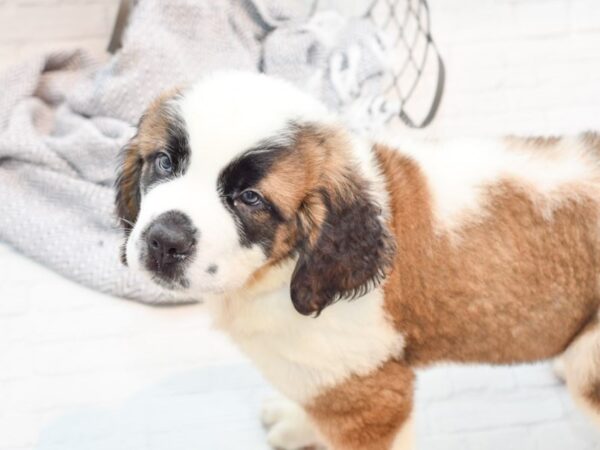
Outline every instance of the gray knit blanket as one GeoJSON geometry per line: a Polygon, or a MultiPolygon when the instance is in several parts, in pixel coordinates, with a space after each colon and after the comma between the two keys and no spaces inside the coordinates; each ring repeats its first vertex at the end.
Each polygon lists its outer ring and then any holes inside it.
{"type": "Polygon", "coordinates": [[[349,2],[329,0],[317,10],[315,0],[262,1],[256,0],[141,0],[133,13],[120,51],[107,62],[101,64],[83,51],[47,54],[12,68],[0,76],[0,240],[67,277],[99,291],[152,303],[193,300],[177,298],[140,279],[119,262],[119,248],[123,237],[113,213],[113,184],[119,150],[134,133],[134,127],[146,106],[160,92],[172,86],[190,83],[210,71],[230,68],[262,71],[284,77],[317,95],[333,108],[364,124],[369,111],[364,100],[376,94],[386,73],[382,44],[373,25],[361,18],[361,8],[366,8],[372,1],[353,2],[351,16],[338,13],[349,2]],[[358,86],[362,89],[360,99],[354,93],[358,86]]]}

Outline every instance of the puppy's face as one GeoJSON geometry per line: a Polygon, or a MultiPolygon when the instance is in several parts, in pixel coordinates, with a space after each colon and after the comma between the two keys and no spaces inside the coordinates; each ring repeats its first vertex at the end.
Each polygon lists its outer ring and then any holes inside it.
{"type": "Polygon", "coordinates": [[[227,293],[263,276],[273,266],[291,257],[298,260],[291,284],[292,298],[297,309],[306,314],[318,311],[338,297],[351,296],[377,282],[389,263],[393,245],[380,215],[380,208],[370,197],[368,182],[361,178],[352,160],[347,139],[331,125],[327,113],[320,104],[283,82],[254,74],[223,73],[203,81],[188,91],[168,93],[155,101],[141,120],[137,134],[124,150],[123,162],[117,183],[117,211],[128,233],[123,257],[131,267],[144,273],[163,286],[201,293],[227,293]]]}

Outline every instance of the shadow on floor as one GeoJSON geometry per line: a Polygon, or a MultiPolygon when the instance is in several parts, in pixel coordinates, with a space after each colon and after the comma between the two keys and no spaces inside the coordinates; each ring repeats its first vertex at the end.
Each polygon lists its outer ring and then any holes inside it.
{"type": "Polygon", "coordinates": [[[248,450],[268,450],[258,416],[261,400],[271,392],[259,374],[248,365],[235,365],[204,368],[170,377],[157,385],[142,391],[117,407],[108,410],[93,406],[76,409],[46,426],[41,433],[36,450],[248,450]]]}

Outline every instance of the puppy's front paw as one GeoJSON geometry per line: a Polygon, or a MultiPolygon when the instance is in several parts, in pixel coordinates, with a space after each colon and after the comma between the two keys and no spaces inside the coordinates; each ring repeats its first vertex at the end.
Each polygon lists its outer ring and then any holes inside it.
{"type": "Polygon", "coordinates": [[[300,406],[293,402],[282,397],[266,400],[263,406],[261,416],[262,422],[267,431],[267,441],[270,446],[279,450],[324,449],[318,446],[318,438],[311,422],[304,410],[300,406]]]}
{"type": "Polygon", "coordinates": [[[562,382],[566,382],[565,358],[564,354],[555,358],[552,365],[553,371],[556,377],[560,379],[562,382]]]}

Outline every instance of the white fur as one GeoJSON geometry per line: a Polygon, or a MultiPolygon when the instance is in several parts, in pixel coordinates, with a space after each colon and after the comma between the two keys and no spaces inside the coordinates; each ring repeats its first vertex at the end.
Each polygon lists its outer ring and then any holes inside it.
{"type": "Polygon", "coordinates": [[[394,440],[392,445],[391,450],[415,450],[414,433],[414,428],[412,416],[403,423],[401,428],[397,434],[394,440]]]}
{"type": "Polygon", "coordinates": [[[587,330],[572,343],[570,345],[560,359],[559,367],[566,382],[568,388],[573,398],[577,404],[597,426],[600,426],[600,412],[596,406],[591,405],[585,397],[584,394],[597,387],[600,382],[600,328],[596,325],[593,329],[587,330]]]}
{"type": "Polygon", "coordinates": [[[350,138],[352,149],[351,157],[358,168],[360,167],[361,175],[369,184],[371,199],[380,206],[382,211],[381,218],[387,221],[390,213],[389,200],[385,180],[375,153],[372,151],[373,145],[372,141],[353,134],[350,138]]]}
{"type": "Polygon", "coordinates": [[[267,429],[267,442],[271,447],[284,450],[297,450],[303,448],[316,446],[322,441],[317,435],[316,428],[303,408],[299,405],[283,397],[278,397],[267,400],[264,404],[261,413],[261,419],[263,424],[267,429]]]}
{"type": "Polygon", "coordinates": [[[383,293],[381,288],[375,289],[362,298],[352,301],[341,301],[326,308],[318,318],[302,316],[295,311],[289,296],[289,283],[293,266],[292,262],[275,270],[257,290],[240,292],[208,299],[207,302],[215,314],[217,325],[229,333],[240,347],[246,352],[274,386],[292,400],[304,404],[327,388],[332,387],[346,379],[351,374],[366,375],[393,356],[401,358],[404,346],[404,338],[394,328],[386,316],[383,306],[383,293]]]}
{"type": "Polygon", "coordinates": [[[598,173],[597,162],[584,149],[581,143],[575,139],[565,140],[559,144],[557,151],[551,149],[545,153],[543,149],[538,151],[521,148],[512,148],[508,141],[497,139],[449,139],[442,141],[409,141],[397,143],[400,152],[408,156],[418,164],[426,179],[433,198],[435,215],[440,228],[452,231],[456,230],[469,221],[480,217],[485,214],[484,195],[490,187],[503,181],[509,181],[522,187],[540,200],[550,215],[555,202],[544,202],[551,195],[568,188],[571,183],[578,183],[580,187],[588,180],[590,189],[597,191],[598,173]]]}
{"type": "MultiPolygon", "coordinates": [[[[325,440],[319,436],[315,426],[303,408],[297,404],[283,397],[275,397],[264,402],[261,413],[261,420],[267,431],[267,442],[271,447],[283,450],[298,450],[302,448],[312,447],[323,449],[325,440]]],[[[414,429],[414,423],[411,415],[402,425],[394,439],[390,450],[415,450],[414,429]]]]}

